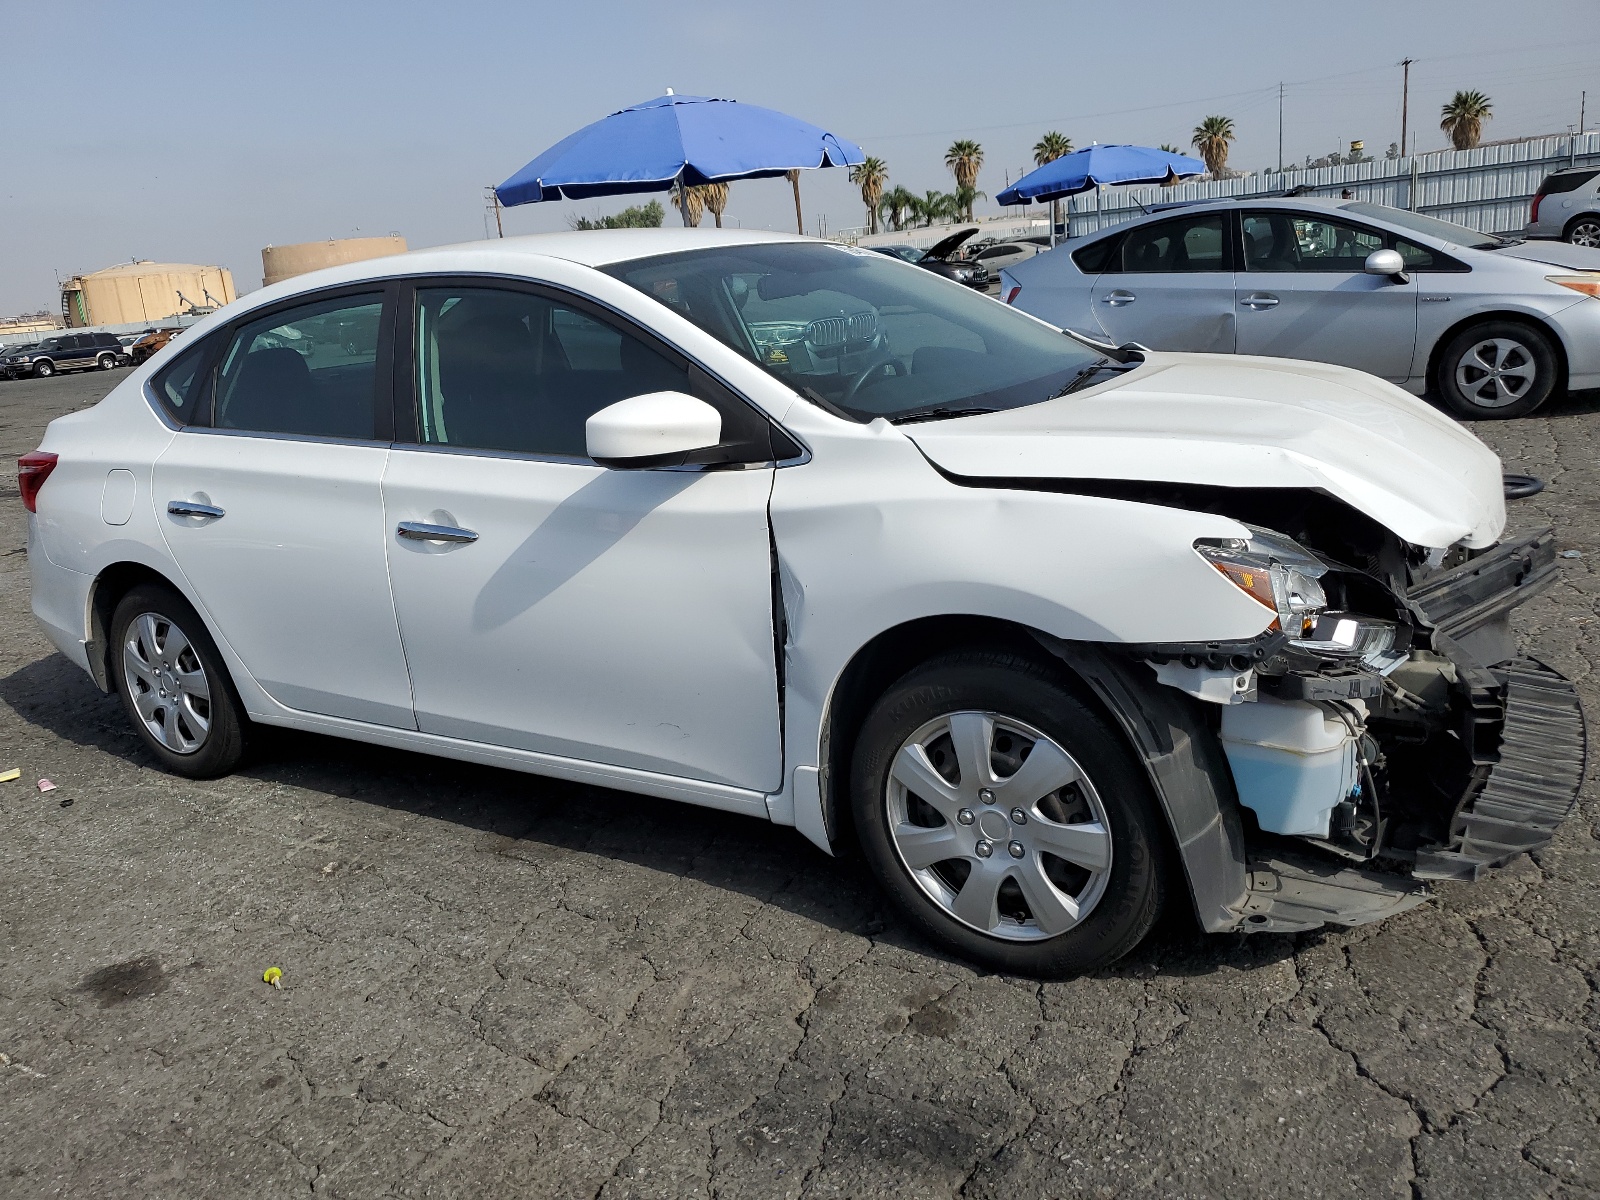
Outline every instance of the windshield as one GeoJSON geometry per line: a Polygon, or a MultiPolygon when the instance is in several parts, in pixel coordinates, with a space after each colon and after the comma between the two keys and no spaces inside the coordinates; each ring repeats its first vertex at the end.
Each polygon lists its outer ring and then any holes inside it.
{"type": "Polygon", "coordinates": [[[774,243],[712,248],[614,264],[605,271],[663,303],[789,385],[858,420],[895,419],[937,410],[1001,410],[1033,404],[1054,397],[1103,356],[1076,340],[987,297],[886,256],[835,244],[774,243]]]}
{"type": "Polygon", "coordinates": [[[1408,211],[1381,205],[1357,202],[1340,206],[1346,211],[1384,221],[1419,234],[1437,239],[1459,247],[1474,249],[1492,249],[1511,244],[1511,240],[1474,230],[1461,225],[1408,211]]]}

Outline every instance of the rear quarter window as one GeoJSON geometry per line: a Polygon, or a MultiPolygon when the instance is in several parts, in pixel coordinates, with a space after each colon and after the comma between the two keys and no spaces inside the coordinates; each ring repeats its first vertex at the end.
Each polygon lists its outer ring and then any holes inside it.
{"type": "Polygon", "coordinates": [[[1600,173],[1600,169],[1595,170],[1572,172],[1557,174],[1547,177],[1539,190],[1543,194],[1557,194],[1577,190],[1592,181],[1600,173]]]}
{"type": "Polygon", "coordinates": [[[1073,261],[1084,274],[1098,274],[1105,271],[1120,243],[1122,235],[1116,234],[1088,244],[1073,252],[1073,261]]]}
{"type": "Polygon", "coordinates": [[[207,401],[210,377],[208,366],[210,360],[209,347],[198,345],[181,355],[153,378],[150,385],[158,404],[173,421],[182,426],[209,424],[209,415],[207,401]]]}

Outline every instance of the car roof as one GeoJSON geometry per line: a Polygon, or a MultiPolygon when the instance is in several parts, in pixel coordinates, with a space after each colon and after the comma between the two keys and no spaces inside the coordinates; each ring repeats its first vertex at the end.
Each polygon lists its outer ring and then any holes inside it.
{"type": "Polygon", "coordinates": [[[402,262],[409,256],[447,252],[469,258],[476,255],[497,257],[507,254],[561,259],[592,267],[602,267],[627,260],[703,248],[817,240],[794,235],[755,230],[706,230],[695,228],[666,226],[659,228],[574,231],[490,239],[414,251],[393,257],[391,261],[402,262]]]}

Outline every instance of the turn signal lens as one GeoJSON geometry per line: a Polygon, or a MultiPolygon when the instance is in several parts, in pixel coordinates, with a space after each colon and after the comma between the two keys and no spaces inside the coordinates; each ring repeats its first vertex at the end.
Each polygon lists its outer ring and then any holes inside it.
{"type": "Polygon", "coordinates": [[[28,512],[36,513],[37,497],[40,489],[57,464],[58,454],[35,450],[18,458],[18,487],[21,498],[28,512]]]}
{"type": "Polygon", "coordinates": [[[1569,275],[1552,275],[1546,277],[1548,281],[1592,297],[1600,297],[1600,272],[1569,275]]]}

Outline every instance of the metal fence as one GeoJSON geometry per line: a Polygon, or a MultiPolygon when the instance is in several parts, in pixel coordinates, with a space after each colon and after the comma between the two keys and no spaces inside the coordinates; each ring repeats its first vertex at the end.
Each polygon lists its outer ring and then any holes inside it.
{"type": "Polygon", "coordinates": [[[1337,197],[1349,189],[1354,199],[1416,211],[1487,232],[1515,232],[1526,224],[1531,199],[1543,179],[1552,171],[1571,166],[1600,166],[1600,133],[1532,139],[1462,151],[1446,151],[1318,169],[1291,169],[1228,180],[1185,183],[1170,187],[1131,187],[1087,192],[1064,201],[1068,237],[1081,236],[1144,214],[1144,205],[1225,197],[1282,195],[1289,188],[1309,185],[1315,195],[1337,197]]]}

